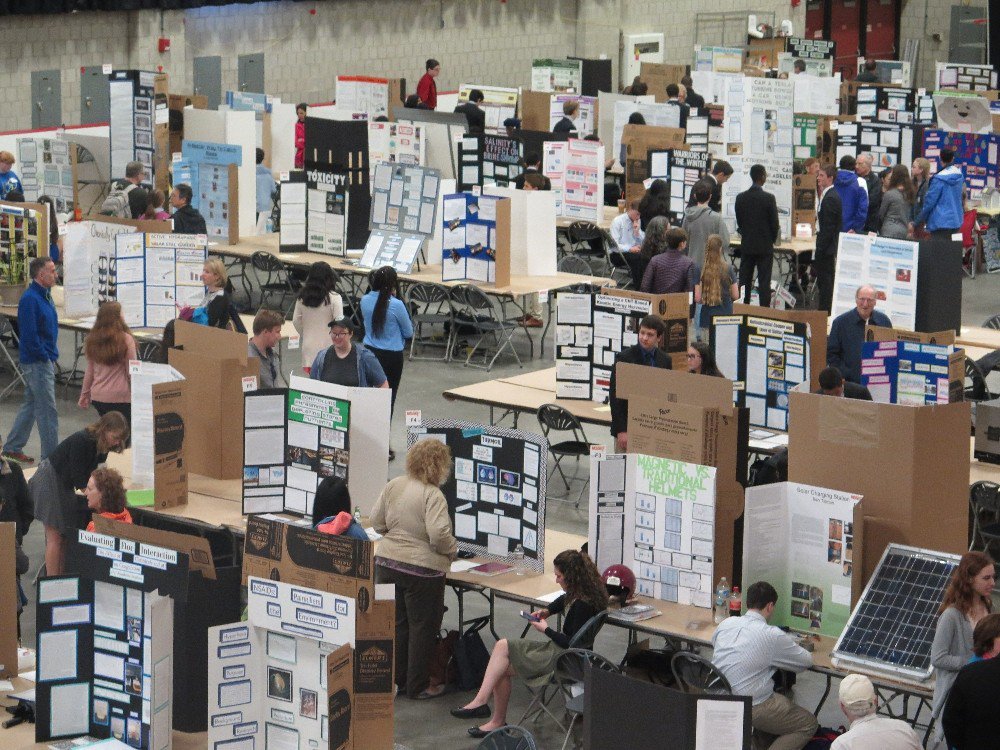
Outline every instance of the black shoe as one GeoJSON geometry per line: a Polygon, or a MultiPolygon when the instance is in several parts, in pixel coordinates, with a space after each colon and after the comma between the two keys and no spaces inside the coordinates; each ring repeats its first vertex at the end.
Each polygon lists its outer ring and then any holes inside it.
{"type": "Polygon", "coordinates": [[[396,456],[394,450],[390,449],[388,455],[388,460],[391,462],[395,460],[396,456]]]}
{"type": "Polygon", "coordinates": [[[465,719],[472,718],[489,718],[491,715],[491,709],[486,703],[484,705],[468,709],[459,707],[451,710],[451,715],[457,718],[465,719]]]}
{"type": "Polygon", "coordinates": [[[468,733],[470,737],[474,738],[479,739],[486,737],[491,732],[489,731],[480,729],[479,727],[473,727],[468,729],[468,733]]]}

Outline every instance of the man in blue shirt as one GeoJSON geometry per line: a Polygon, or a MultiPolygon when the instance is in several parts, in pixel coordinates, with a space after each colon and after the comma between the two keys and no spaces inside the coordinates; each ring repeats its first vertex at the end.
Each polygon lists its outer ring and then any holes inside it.
{"type": "Polygon", "coordinates": [[[271,170],[262,163],[265,157],[264,149],[256,148],[256,208],[258,221],[261,214],[270,213],[272,209],[272,196],[275,187],[275,183],[271,170]]]}
{"type": "Polygon", "coordinates": [[[58,416],[55,403],[55,374],[58,351],[57,347],[58,327],[57,313],[49,291],[56,281],[56,269],[51,259],[46,256],[31,260],[29,267],[32,282],[24,292],[18,305],[19,343],[19,358],[25,384],[24,400],[5,442],[4,457],[30,464],[34,460],[23,453],[23,449],[30,435],[33,423],[37,421],[41,446],[41,457],[43,461],[58,445],[58,416]]]}
{"type": "Polygon", "coordinates": [[[833,321],[827,341],[827,365],[838,369],[845,379],[853,383],[861,383],[861,365],[865,326],[870,325],[888,327],[892,325],[888,317],[874,309],[877,301],[875,289],[867,284],[858,288],[855,296],[856,308],[843,313],[833,321]]]}
{"type": "Polygon", "coordinates": [[[963,223],[964,213],[963,207],[964,175],[960,167],[953,163],[955,152],[951,149],[942,147],[939,157],[943,168],[931,177],[926,195],[916,221],[917,225],[926,223],[927,231],[949,241],[953,234],[959,232],[963,223]]]}
{"type": "Polygon", "coordinates": [[[23,187],[20,179],[16,173],[11,169],[15,161],[15,156],[10,152],[4,150],[0,152],[0,200],[6,200],[8,195],[12,191],[23,192],[23,187]]]}

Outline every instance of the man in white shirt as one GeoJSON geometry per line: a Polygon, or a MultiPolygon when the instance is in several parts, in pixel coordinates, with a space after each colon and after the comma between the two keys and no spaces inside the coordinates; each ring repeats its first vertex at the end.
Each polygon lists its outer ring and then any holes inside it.
{"type": "Polygon", "coordinates": [[[869,677],[857,674],[849,674],[841,683],[839,690],[839,700],[841,709],[850,722],[850,730],[832,742],[831,750],[866,750],[873,748],[880,750],[918,750],[922,747],[919,738],[910,725],[903,721],[877,715],[877,697],[869,677]]]}
{"type": "Polygon", "coordinates": [[[639,201],[633,200],[626,211],[613,219],[610,226],[610,233],[618,250],[624,253],[638,253],[644,238],[644,233],[640,227],[640,218],[638,209],[639,201]]]}
{"type": "Polygon", "coordinates": [[[744,596],[748,609],[746,615],[724,619],[713,635],[713,663],[729,681],[734,694],[752,696],[752,724],[755,734],[761,735],[762,740],[774,739],[769,745],[771,750],[801,750],[812,738],[819,725],[811,712],[795,704],[785,696],[774,692],[772,677],[777,668],[800,672],[812,666],[812,657],[786,633],[767,623],[774,611],[778,596],[772,585],[764,581],[751,584],[744,596]]]}

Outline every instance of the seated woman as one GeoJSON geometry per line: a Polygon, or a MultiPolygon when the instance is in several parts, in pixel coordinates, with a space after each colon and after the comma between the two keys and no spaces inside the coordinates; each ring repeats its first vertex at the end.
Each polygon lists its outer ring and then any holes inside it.
{"type": "MultiPolygon", "coordinates": [[[[113,520],[131,524],[133,520],[127,508],[126,495],[122,475],[113,469],[105,468],[99,468],[92,472],[84,492],[87,502],[87,508],[92,512],[113,520]]],[[[95,525],[93,519],[88,523],[87,531],[94,531],[95,525]]]]}
{"type": "Polygon", "coordinates": [[[724,377],[717,365],[713,349],[705,341],[695,341],[689,345],[687,353],[687,370],[690,373],[701,374],[718,377],[724,377]]]}
{"type": "Polygon", "coordinates": [[[362,526],[351,516],[351,499],[347,484],[344,480],[338,477],[327,477],[319,484],[314,500],[312,515],[314,527],[321,532],[336,535],[340,535],[369,541],[369,539],[362,526]]]}
{"type": "MultiPolygon", "coordinates": [[[[506,716],[514,674],[520,675],[529,686],[538,687],[548,682],[560,654],[567,649],[572,638],[593,616],[608,608],[608,594],[597,567],[589,557],[575,550],[565,550],[555,557],[554,564],[556,581],[565,593],[556,599],[549,608],[534,612],[536,618],[530,626],[549,637],[545,641],[500,639],[494,648],[480,689],[472,700],[460,708],[452,709],[451,714],[457,718],[486,718],[492,716],[487,702],[492,693],[494,700],[492,718],[483,725],[470,728],[467,733],[476,739],[506,724],[506,716]],[[549,628],[546,617],[564,612],[562,632],[549,628]]],[[[584,648],[592,648],[591,642],[578,644],[584,648]]]]}

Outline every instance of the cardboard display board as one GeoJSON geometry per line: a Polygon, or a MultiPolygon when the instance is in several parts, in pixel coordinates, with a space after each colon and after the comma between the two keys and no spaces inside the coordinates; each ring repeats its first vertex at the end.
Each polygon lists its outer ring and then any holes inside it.
{"type": "Polygon", "coordinates": [[[878,122],[841,122],[837,130],[835,158],[838,162],[845,155],[855,156],[860,153],[869,152],[873,157],[873,169],[878,171],[900,164],[909,165],[919,154],[914,150],[920,148],[922,128],[898,124],[878,122]]]}
{"type": "Polygon", "coordinates": [[[307,245],[307,196],[308,188],[306,171],[301,170],[282,173],[279,185],[280,224],[279,229],[279,252],[305,252],[307,245]]]}
{"type": "Polygon", "coordinates": [[[511,256],[510,241],[510,229],[511,225],[510,202],[501,198],[467,193],[459,193],[443,196],[443,255],[441,259],[442,281],[463,280],[477,281],[504,286],[509,285],[511,256]]]}
{"type": "Polygon", "coordinates": [[[656,599],[711,608],[715,575],[713,565],[715,545],[715,468],[634,453],[625,456],[624,464],[614,456],[596,460],[598,464],[612,460],[614,469],[597,469],[600,491],[613,493],[624,498],[621,518],[606,505],[597,516],[595,547],[598,559],[612,560],[601,547],[608,543],[614,550],[621,546],[621,562],[632,569],[636,576],[636,593],[656,599]],[[615,532],[620,529],[623,537],[616,539],[615,532]]]}
{"type": "Polygon", "coordinates": [[[15,286],[26,286],[30,281],[29,266],[32,259],[42,256],[48,256],[49,242],[49,221],[50,215],[48,205],[33,203],[14,203],[0,200],[0,283],[15,286]]]}
{"type": "Polygon", "coordinates": [[[349,428],[351,417],[351,402],[306,390],[302,380],[303,389],[269,389],[246,392],[244,406],[243,474],[243,513],[289,512],[301,515],[311,515],[316,491],[323,478],[338,477],[347,482],[350,449],[349,428]]]}
{"type": "Polygon", "coordinates": [[[422,439],[438,439],[451,449],[455,471],[440,488],[448,503],[459,549],[492,559],[508,561],[518,544],[524,548],[524,568],[540,573],[544,571],[545,518],[548,442],[543,436],[522,431],[461,421],[433,419],[409,429],[408,446],[422,439]]]}
{"type": "MultiPolygon", "coordinates": [[[[624,131],[628,127],[639,127],[680,129],[680,108],[672,104],[662,103],[646,103],[626,99],[614,102],[613,119],[613,127],[612,154],[616,159],[620,157],[624,131]],[[628,122],[630,115],[637,112],[645,118],[645,126],[629,126],[628,122]]],[[[659,139],[657,143],[661,148],[666,145],[663,140],[673,136],[659,132],[659,139]]],[[[679,146],[683,141],[683,130],[680,139],[675,143],[679,146]]]]}
{"type": "Polygon", "coordinates": [[[794,64],[796,60],[804,61],[806,68],[805,73],[815,76],[832,76],[835,57],[836,43],[831,40],[790,37],[785,40],[785,47],[786,53],[778,55],[778,71],[794,75],[794,64]]]}
{"type": "Polygon", "coordinates": [[[892,541],[956,554],[968,550],[969,425],[971,417],[968,403],[915,407],[836,398],[795,392],[790,394],[792,415],[789,433],[789,481],[863,495],[864,528],[862,541],[865,550],[862,583],[868,580],[885,546],[892,541]]]}
{"type": "Polygon", "coordinates": [[[638,324],[643,317],[652,313],[660,316],[668,327],[664,348],[670,354],[674,368],[683,369],[687,350],[689,305],[687,294],[652,295],[628,290],[608,289],[600,294],[559,293],[556,298],[556,394],[558,398],[587,399],[600,403],[607,402],[612,368],[619,353],[638,342],[638,324]]]}
{"type": "Polygon", "coordinates": [[[16,523],[0,523],[0,572],[0,594],[5,602],[12,603],[0,610],[0,678],[10,679],[18,675],[17,608],[13,603],[17,601],[18,594],[15,561],[16,523]]]}
{"type": "Polygon", "coordinates": [[[914,89],[882,86],[862,86],[856,87],[856,113],[858,121],[874,121],[904,124],[935,125],[935,104],[933,96],[927,94],[923,89],[916,91],[914,89]]]}
{"type": "Polygon", "coordinates": [[[638,180],[637,170],[638,164],[626,166],[626,200],[640,199],[645,193],[645,179],[655,180],[660,179],[667,181],[670,189],[670,208],[669,217],[674,225],[680,225],[684,218],[687,202],[695,183],[708,173],[710,158],[709,153],[681,149],[649,150],[646,171],[647,177],[638,180]],[[636,197],[630,199],[629,188],[636,197]],[[633,167],[633,172],[629,174],[629,167],[633,167]]]}
{"type": "Polygon", "coordinates": [[[928,129],[923,132],[923,155],[930,161],[932,173],[936,173],[941,167],[939,156],[941,149],[947,147],[952,149],[955,153],[953,164],[960,166],[965,173],[965,184],[971,199],[977,200],[984,189],[1000,187],[1000,169],[998,165],[997,154],[1000,147],[1000,135],[963,133],[932,129],[928,129]]]}
{"type": "Polygon", "coordinates": [[[949,89],[983,91],[998,88],[998,75],[996,70],[991,66],[946,62],[936,62],[936,89],[942,90],[949,89]]]}
{"type": "Polygon", "coordinates": [[[798,227],[802,224],[809,224],[811,234],[816,222],[817,188],[815,175],[801,174],[793,176],[793,211],[792,218],[793,234],[798,236],[798,227]]]}
{"type": "Polygon", "coordinates": [[[531,74],[531,90],[538,92],[580,93],[583,79],[583,62],[579,59],[536,59],[532,61],[531,74]]]}
{"type": "Polygon", "coordinates": [[[366,114],[368,120],[374,120],[377,116],[389,115],[390,80],[384,78],[361,76],[337,76],[336,81],[335,98],[337,107],[348,111],[366,114]]]}
{"type": "Polygon", "coordinates": [[[640,80],[648,85],[648,92],[654,97],[657,103],[667,102],[666,88],[670,83],[680,84],[681,80],[687,73],[687,66],[661,63],[640,62],[640,80]]]}
{"type": "MultiPolygon", "coordinates": [[[[352,686],[337,686],[334,693],[328,683],[327,658],[339,658],[338,647],[346,647],[348,658],[355,641],[356,602],[347,596],[250,576],[247,588],[248,620],[210,628],[208,652],[209,695],[208,716],[208,745],[218,749],[243,745],[273,750],[290,747],[316,747],[327,744],[330,721],[327,710],[331,701],[343,702],[350,708],[352,686]]],[[[338,735],[350,733],[351,711],[338,721],[338,735]]],[[[329,742],[330,748],[345,746],[329,742]]]]}
{"type": "Polygon", "coordinates": [[[190,571],[199,571],[203,578],[217,580],[217,573],[209,540],[197,535],[167,531],[114,520],[100,514],[95,514],[92,519],[97,533],[181,552],[187,556],[190,571]]]}
{"type": "Polygon", "coordinates": [[[235,244],[239,241],[238,169],[242,160],[242,147],[223,144],[185,140],[183,144],[182,159],[173,161],[174,183],[186,182],[191,186],[193,193],[192,205],[204,217],[209,238],[235,244]]]}
{"type": "Polygon", "coordinates": [[[379,162],[395,163],[409,165],[423,165],[425,161],[425,143],[422,126],[409,123],[377,122],[368,122],[369,164],[372,180],[374,180],[374,169],[379,162]]]}
{"type": "Polygon", "coordinates": [[[198,306],[205,295],[201,275],[207,253],[206,235],[160,234],[140,234],[122,233],[115,236],[115,254],[109,257],[100,256],[97,277],[99,302],[117,300],[122,306],[122,312],[126,322],[132,328],[160,328],[177,316],[177,306],[198,306]]]}
{"type": "MultiPolygon", "coordinates": [[[[487,186],[483,194],[506,198],[510,205],[510,273],[524,276],[550,276],[557,274],[556,255],[557,244],[554,194],[550,191],[531,191],[517,190],[511,187],[506,188],[487,186]]],[[[503,228],[498,219],[498,229],[503,228]]]]}
{"type": "Polygon", "coordinates": [[[522,143],[516,138],[510,138],[498,135],[466,135],[457,144],[457,158],[459,165],[458,186],[459,190],[470,190],[475,187],[490,183],[505,187],[522,171],[522,143]]]}
{"type": "Polygon", "coordinates": [[[352,598],[356,603],[355,641],[351,737],[356,750],[393,750],[393,685],[395,610],[394,593],[374,584],[374,543],[325,534],[306,527],[295,526],[270,516],[252,516],[248,518],[244,558],[244,582],[249,576],[266,577],[297,586],[303,586],[352,598]]]}
{"type": "Polygon", "coordinates": [[[878,309],[889,317],[894,327],[910,330],[916,329],[919,245],[915,242],[865,235],[841,233],[838,247],[831,318],[855,308],[855,293],[861,283],[870,285],[877,291],[878,309]]]}
{"type": "Polygon", "coordinates": [[[812,376],[810,380],[810,389],[815,390],[819,387],[818,378],[819,372],[826,367],[827,333],[827,321],[829,317],[825,311],[819,310],[782,310],[770,309],[764,310],[758,306],[746,305],[739,302],[734,302],[734,315],[753,315],[782,321],[807,324],[810,341],[810,369],[812,376]]]}
{"type": "MultiPolygon", "coordinates": [[[[628,124],[624,126],[621,138],[621,143],[624,150],[625,161],[623,165],[625,169],[625,197],[627,202],[641,199],[646,189],[646,180],[651,177],[650,170],[650,153],[670,149],[685,149],[685,130],[674,126],[670,128],[628,124]]],[[[686,205],[686,193],[683,199],[686,205]]]]}
{"type": "Polygon", "coordinates": [[[309,251],[345,256],[347,249],[362,249],[367,241],[371,202],[370,170],[368,164],[368,127],[365,121],[340,121],[306,117],[306,134],[305,164],[307,175],[307,230],[309,251]]]}
{"type": "Polygon", "coordinates": [[[603,144],[612,143],[615,131],[615,115],[616,103],[620,101],[636,104],[640,103],[649,104],[655,103],[655,97],[651,95],[636,96],[612,93],[606,91],[602,91],[597,94],[598,104],[597,108],[598,134],[603,144]]]}
{"type": "Polygon", "coordinates": [[[519,92],[519,88],[509,88],[471,84],[461,84],[458,93],[458,104],[467,103],[472,89],[479,89],[484,94],[484,100],[478,103],[479,107],[484,110],[486,120],[485,124],[486,132],[500,135],[505,134],[506,130],[503,125],[504,120],[515,116],[517,111],[519,92]]]}
{"type": "Polygon", "coordinates": [[[743,572],[744,586],[756,581],[768,581],[779,591],[779,602],[769,624],[834,637],[839,636],[848,620],[852,605],[859,597],[861,589],[862,496],[790,482],[780,483],[747,488],[744,529],[743,572]]]}
{"type": "Polygon", "coordinates": [[[440,193],[440,173],[434,169],[398,164],[381,163],[376,166],[374,175],[371,223],[372,232],[359,263],[363,268],[374,268],[391,264],[399,272],[408,273],[425,239],[434,234],[438,201],[440,193]]]}
{"type": "Polygon", "coordinates": [[[109,75],[111,180],[125,179],[126,164],[137,160],[144,165],[148,178],[142,186],[166,190],[168,186],[167,163],[169,143],[169,114],[167,98],[167,74],[133,70],[116,70],[109,75]]]}
{"type": "Polygon", "coordinates": [[[965,350],[955,351],[953,346],[897,341],[865,342],[862,346],[861,383],[870,390],[873,399],[877,402],[912,405],[944,404],[962,400],[965,372],[965,350]]]}
{"type": "Polygon", "coordinates": [[[169,119],[168,131],[169,135],[169,154],[181,152],[184,135],[184,108],[191,107],[197,109],[208,109],[207,97],[203,95],[169,93],[167,99],[168,103],[169,119]]]}
{"type": "Polygon", "coordinates": [[[131,439],[132,467],[131,481],[133,488],[154,488],[157,508],[173,507],[187,502],[187,488],[186,469],[183,459],[185,402],[184,395],[183,376],[169,365],[135,360],[129,363],[129,375],[131,383],[132,422],[131,439]]]}
{"type": "Polygon", "coordinates": [[[174,599],[182,603],[187,597],[188,556],[173,550],[92,532],[78,531],[78,538],[67,545],[67,567],[78,574],[39,579],[36,618],[37,645],[36,719],[35,738],[37,742],[86,734],[99,738],[111,737],[138,749],[171,748],[173,657],[171,650],[174,599]]]}
{"type": "Polygon", "coordinates": [[[17,143],[17,173],[21,180],[25,201],[35,202],[41,194],[53,198],[57,213],[72,213],[77,203],[77,147],[66,140],[38,138],[18,138],[17,143]]]}
{"type": "Polygon", "coordinates": [[[959,240],[949,238],[933,236],[920,241],[918,262],[920,272],[917,289],[915,330],[922,331],[960,330],[962,326],[962,293],[964,274],[959,240]]]}

